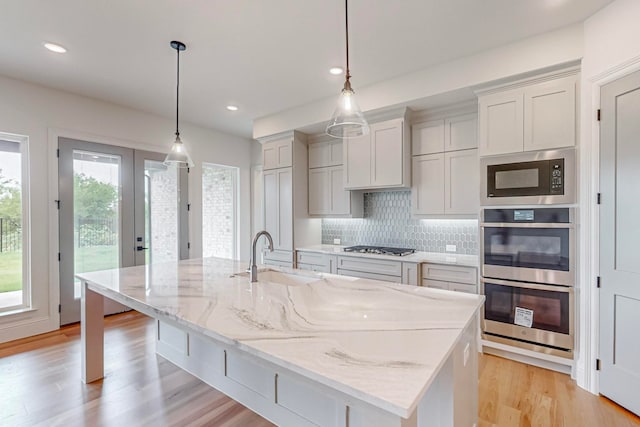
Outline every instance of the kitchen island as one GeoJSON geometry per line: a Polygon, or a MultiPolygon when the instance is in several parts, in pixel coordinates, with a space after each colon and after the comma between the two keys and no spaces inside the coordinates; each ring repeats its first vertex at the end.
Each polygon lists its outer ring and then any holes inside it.
{"type": "Polygon", "coordinates": [[[82,288],[82,375],[85,383],[103,378],[104,344],[102,311],[104,296],[157,319],[157,353],[278,425],[289,426],[325,425],[346,427],[363,426],[473,426],[477,416],[477,314],[484,297],[362,279],[294,270],[260,271],[257,283],[251,283],[243,272],[247,264],[228,260],[206,258],[81,274],[82,288]]]}

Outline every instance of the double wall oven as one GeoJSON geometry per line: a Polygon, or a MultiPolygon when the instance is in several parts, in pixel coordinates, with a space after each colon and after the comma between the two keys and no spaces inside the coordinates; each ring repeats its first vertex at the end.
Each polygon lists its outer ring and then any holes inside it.
{"type": "Polygon", "coordinates": [[[481,225],[482,290],[486,298],[483,323],[483,334],[487,339],[568,358],[573,358],[574,338],[574,306],[575,262],[574,209],[565,207],[514,208],[483,209],[481,225]]]}

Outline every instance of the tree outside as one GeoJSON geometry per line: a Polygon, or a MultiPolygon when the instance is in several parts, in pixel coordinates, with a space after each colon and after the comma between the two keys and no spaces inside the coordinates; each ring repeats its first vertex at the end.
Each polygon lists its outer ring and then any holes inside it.
{"type": "Polygon", "coordinates": [[[0,292],[5,292],[16,291],[22,289],[22,213],[21,190],[18,182],[3,175],[1,168],[0,171],[0,287],[0,292]]]}

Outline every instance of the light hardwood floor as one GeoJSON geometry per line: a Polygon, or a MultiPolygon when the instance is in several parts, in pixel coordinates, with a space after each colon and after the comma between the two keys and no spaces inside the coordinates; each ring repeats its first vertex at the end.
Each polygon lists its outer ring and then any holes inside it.
{"type": "MultiPolygon", "coordinates": [[[[152,320],[134,312],[107,317],[105,337],[105,364],[106,380],[88,385],[81,384],[79,329],[77,325],[63,328],[52,333],[0,345],[0,426],[114,426],[118,427],[151,426],[223,426],[260,427],[273,425],[155,354],[154,329],[152,320]]],[[[486,355],[480,359],[480,400],[479,427],[500,426],[636,426],[640,426],[640,419],[600,397],[594,396],[580,389],[565,375],[486,355]]]]}

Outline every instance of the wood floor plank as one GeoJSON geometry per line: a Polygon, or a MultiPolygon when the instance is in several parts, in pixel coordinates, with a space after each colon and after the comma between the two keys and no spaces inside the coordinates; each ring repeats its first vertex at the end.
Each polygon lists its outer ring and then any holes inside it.
{"type": "MultiPolygon", "coordinates": [[[[80,338],[78,325],[72,325],[50,333],[0,345],[0,426],[104,426],[108,427],[139,426],[176,426],[268,427],[273,424],[155,354],[155,328],[152,320],[135,311],[107,317],[105,333],[105,379],[92,384],[82,384],[80,376],[80,338]]],[[[479,427],[640,427],[640,419],[607,399],[592,395],[576,386],[569,376],[490,355],[481,355],[479,367],[479,427]]]]}

